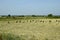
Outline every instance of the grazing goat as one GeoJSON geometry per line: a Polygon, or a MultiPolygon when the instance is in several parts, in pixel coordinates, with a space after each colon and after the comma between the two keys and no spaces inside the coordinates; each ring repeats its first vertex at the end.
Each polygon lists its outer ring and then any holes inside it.
{"type": "Polygon", "coordinates": [[[21,21],[18,22],[21,23],[21,21]]]}
{"type": "Polygon", "coordinates": [[[43,23],[45,22],[41,20],[40,22],[44,22],[43,23]]]}
{"type": "Polygon", "coordinates": [[[10,23],[9,20],[8,23],[10,23]]]}
{"type": "Polygon", "coordinates": [[[18,21],[15,22],[18,23],[18,21]]]}
{"type": "Polygon", "coordinates": [[[50,23],[53,21],[49,20],[49,24],[50,23]]]}
{"type": "Polygon", "coordinates": [[[56,22],[60,22],[60,20],[56,20],[56,22]]]}

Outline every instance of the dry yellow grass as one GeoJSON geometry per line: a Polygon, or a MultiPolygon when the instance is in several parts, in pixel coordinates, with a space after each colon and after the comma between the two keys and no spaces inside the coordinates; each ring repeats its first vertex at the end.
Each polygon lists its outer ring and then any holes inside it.
{"type": "MultiPolygon", "coordinates": [[[[36,39],[38,39],[38,40],[60,40],[60,22],[56,22],[56,20],[60,20],[60,19],[28,19],[28,23],[26,19],[25,20],[21,20],[21,23],[19,23],[20,20],[18,20],[18,22],[16,23],[16,20],[11,20],[11,21],[9,21],[9,24],[8,21],[0,21],[0,32],[4,32],[4,33],[11,33],[20,36],[20,35],[25,35],[25,36],[27,40],[32,37],[32,36],[34,37],[35,36],[36,36],[36,39]],[[30,20],[34,20],[34,21],[30,22],[30,20]],[[41,20],[43,20],[44,22],[40,22],[41,20]],[[51,20],[51,22],[48,21],[51,20]],[[33,35],[35,35],[33,36],[33,35]]],[[[33,40],[32,38],[31,40],[33,40]]]]}

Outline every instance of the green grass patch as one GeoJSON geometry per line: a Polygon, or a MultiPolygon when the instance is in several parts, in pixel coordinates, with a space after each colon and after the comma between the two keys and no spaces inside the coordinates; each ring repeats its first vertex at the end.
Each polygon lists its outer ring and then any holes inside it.
{"type": "Polygon", "coordinates": [[[22,35],[18,36],[20,35],[16,35],[9,33],[0,33],[0,40],[39,40],[34,36],[36,35],[30,35],[30,38],[29,35],[22,35]]]}

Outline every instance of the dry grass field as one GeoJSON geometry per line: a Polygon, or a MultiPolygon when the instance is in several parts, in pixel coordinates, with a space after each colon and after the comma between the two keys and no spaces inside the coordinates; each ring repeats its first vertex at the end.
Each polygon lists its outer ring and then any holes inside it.
{"type": "Polygon", "coordinates": [[[4,21],[2,20],[2,21],[0,21],[0,35],[1,37],[0,37],[0,40],[60,40],[60,19],[24,19],[24,20],[9,20],[9,21],[4,21]],[[2,36],[1,35],[2,35],[2,36]]]}

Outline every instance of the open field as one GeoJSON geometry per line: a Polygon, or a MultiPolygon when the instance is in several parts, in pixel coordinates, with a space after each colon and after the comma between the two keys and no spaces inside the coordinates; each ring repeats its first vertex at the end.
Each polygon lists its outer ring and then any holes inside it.
{"type": "Polygon", "coordinates": [[[2,34],[2,39],[1,40],[60,40],[60,19],[38,19],[36,18],[36,19],[24,19],[24,20],[7,20],[7,21],[2,20],[0,21],[0,32],[2,34]],[[12,36],[13,38],[11,38],[12,36]],[[9,38],[10,35],[10,38],[9,38]],[[12,34],[12,35],[11,35],[12,34]],[[13,39],[14,38],[14,39],[13,39]]]}

